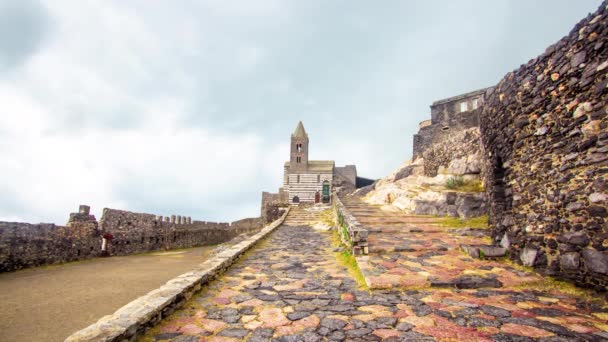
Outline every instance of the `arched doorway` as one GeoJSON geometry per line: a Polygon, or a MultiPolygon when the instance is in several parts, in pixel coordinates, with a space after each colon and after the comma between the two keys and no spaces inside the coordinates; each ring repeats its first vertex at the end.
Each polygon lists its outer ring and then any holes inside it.
{"type": "Polygon", "coordinates": [[[323,182],[322,189],[322,197],[323,203],[329,203],[330,201],[330,185],[328,181],[327,180],[323,182]]]}
{"type": "Polygon", "coordinates": [[[294,196],[292,200],[292,203],[297,204],[301,203],[300,202],[300,200],[298,196],[294,196]]]}
{"type": "Polygon", "coordinates": [[[319,203],[320,201],[320,192],[318,191],[316,191],[315,196],[315,203],[319,203]]]}

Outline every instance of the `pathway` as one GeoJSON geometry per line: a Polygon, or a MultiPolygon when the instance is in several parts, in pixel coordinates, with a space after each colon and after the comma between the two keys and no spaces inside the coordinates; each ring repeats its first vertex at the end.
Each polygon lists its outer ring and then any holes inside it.
{"type": "Polygon", "coordinates": [[[172,278],[188,271],[206,260],[213,246],[165,252],[151,253],[121,257],[101,258],[0,274],[0,341],[63,341],[68,335],[97,321],[100,317],[109,314],[134,299],[160,286],[172,278]]]}
{"type": "Polygon", "coordinates": [[[151,330],[140,340],[183,342],[250,340],[248,341],[375,341],[379,340],[396,341],[530,341],[538,339],[548,341],[594,341],[608,339],[607,310],[557,291],[546,292],[509,287],[461,290],[452,288],[428,288],[403,291],[398,289],[367,291],[359,290],[345,267],[338,263],[331,242],[331,232],[320,232],[308,226],[287,226],[283,225],[271,234],[268,239],[249,252],[221,277],[211,283],[179,310],[151,330]]]}
{"type": "Polygon", "coordinates": [[[400,287],[404,288],[441,287],[475,288],[488,287],[519,286],[544,281],[541,277],[535,274],[507,264],[502,261],[491,260],[491,253],[496,251],[489,247],[491,240],[488,236],[489,229],[457,229],[440,226],[437,218],[408,215],[401,212],[387,212],[377,207],[362,202],[356,198],[348,198],[345,202],[346,207],[369,232],[369,255],[359,258],[359,264],[371,288],[385,288],[400,287]],[[485,260],[473,258],[462,252],[461,245],[486,245],[485,260]]]}

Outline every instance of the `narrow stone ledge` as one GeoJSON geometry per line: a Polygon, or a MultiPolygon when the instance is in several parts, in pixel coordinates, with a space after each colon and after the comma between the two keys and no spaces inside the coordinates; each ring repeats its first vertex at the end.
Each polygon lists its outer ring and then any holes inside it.
{"type": "Polygon", "coordinates": [[[104,316],[95,323],[69,336],[65,341],[69,342],[78,341],[103,342],[118,341],[132,341],[170,314],[176,309],[182,306],[204,285],[219,275],[230,266],[245,252],[283,223],[289,211],[289,209],[277,220],[265,227],[258,233],[220,253],[211,259],[200,264],[193,270],[170,280],[160,287],[134,300],[120,308],[112,314],[104,316]]]}

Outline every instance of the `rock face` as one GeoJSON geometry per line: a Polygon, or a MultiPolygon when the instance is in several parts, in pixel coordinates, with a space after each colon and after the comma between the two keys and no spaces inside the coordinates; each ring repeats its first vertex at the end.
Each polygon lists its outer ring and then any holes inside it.
{"type": "MultiPolygon", "coordinates": [[[[607,221],[608,209],[608,73],[608,2],[604,2],[599,9],[576,25],[569,35],[546,49],[544,53],[516,70],[507,74],[496,86],[486,92],[480,122],[484,153],[485,184],[490,197],[490,218],[495,227],[493,237],[497,242],[507,236],[510,243],[510,256],[523,263],[572,280],[579,284],[604,289],[608,286],[608,226],[607,221]]],[[[457,169],[462,170],[461,165],[453,165],[457,169]]]]}

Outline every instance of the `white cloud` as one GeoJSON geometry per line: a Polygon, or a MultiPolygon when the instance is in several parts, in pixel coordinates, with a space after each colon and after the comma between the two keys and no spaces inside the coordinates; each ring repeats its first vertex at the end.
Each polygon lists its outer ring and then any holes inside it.
{"type": "MultiPolygon", "coordinates": [[[[532,49],[510,49],[503,39],[525,36],[528,46],[544,45],[555,39],[555,32],[564,35],[583,12],[593,10],[592,0],[580,5],[575,14],[568,2],[520,12],[525,18],[496,13],[495,4],[473,3],[452,7],[391,1],[385,6],[362,3],[266,0],[254,1],[166,1],[56,0],[43,2],[39,9],[32,0],[24,11],[11,9],[25,19],[0,22],[0,37],[15,37],[14,32],[30,33],[26,38],[0,41],[0,220],[50,221],[62,224],[78,204],[90,204],[98,216],[104,206],[166,215],[179,214],[206,220],[229,220],[258,214],[261,190],[274,191],[281,184],[282,162],[288,158],[289,134],[301,118],[311,136],[311,159],[335,159],[338,164],[355,163],[363,176],[382,177],[410,155],[410,141],[419,121],[428,118],[428,105],[439,97],[491,84],[509,70],[499,70],[506,65],[517,65],[533,55],[532,49]],[[478,12],[478,21],[461,22],[472,9],[478,12]],[[559,14],[560,20],[553,20],[547,9],[559,14]],[[545,33],[532,36],[535,27],[545,33]]],[[[500,2],[505,11],[515,6],[508,2],[500,2]]],[[[10,5],[20,6],[24,2],[15,0],[10,5]]]]}

